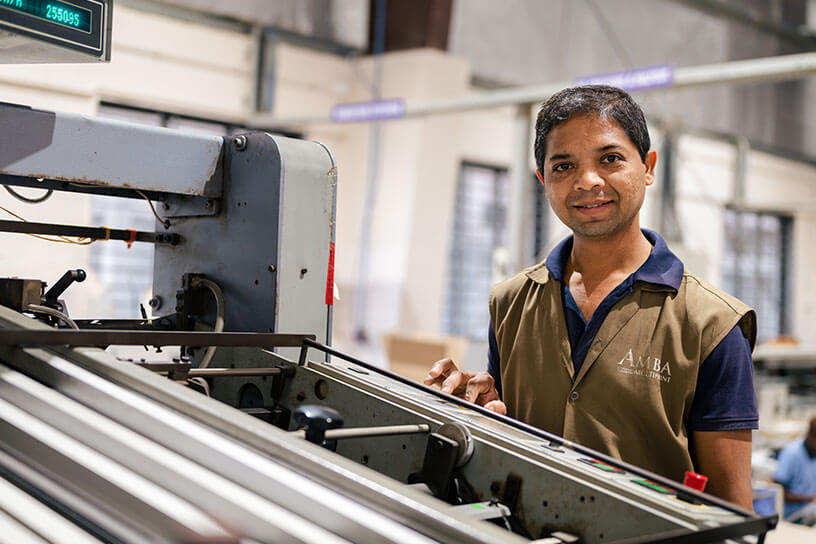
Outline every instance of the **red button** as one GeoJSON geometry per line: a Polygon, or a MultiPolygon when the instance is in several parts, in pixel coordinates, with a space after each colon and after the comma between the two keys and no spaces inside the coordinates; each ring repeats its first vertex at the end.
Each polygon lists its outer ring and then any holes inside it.
{"type": "Polygon", "coordinates": [[[707,476],[689,471],[686,471],[684,481],[684,485],[696,490],[703,492],[708,480],[707,476]]]}

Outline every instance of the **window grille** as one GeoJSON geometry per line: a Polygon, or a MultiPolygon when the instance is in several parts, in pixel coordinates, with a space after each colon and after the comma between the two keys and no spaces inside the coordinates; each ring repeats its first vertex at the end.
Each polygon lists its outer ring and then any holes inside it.
{"type": "Polygon", "coordinates": [[[792,218],[771,213],[740,211],[728,208],[725,212],[725,242],[723,264],[723,288],[755,309],[758,317],[758,342],[767,341],[789,332],[790,328],[789,305],[790,295],[786,273],[790,250],[792,218]]]}
{"type": "MultiPolygon", "coordinates": [[[[485,341],[489,322],[488,297],[494,282],[494,259],[501,259],[501,255],[495,253],[498,248],[506,248],[507,213],[510,189],[507,169],[467,163],[463,163],[459,175],[455,205],[454,222],[442,324],[443,331],[449,334],[464,336],[479,341],[485,341]]],[[[536,262],[540,254],[546,255],[548,207],[540,182],[532,175],[534,186],[529,213],[534,220],[534,224],[527,265],[536,262]]]]}

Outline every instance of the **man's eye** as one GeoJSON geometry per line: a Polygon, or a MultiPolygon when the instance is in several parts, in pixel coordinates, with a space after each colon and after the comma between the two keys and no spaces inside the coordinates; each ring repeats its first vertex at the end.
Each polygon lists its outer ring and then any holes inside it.
{"type": "Polygon", "coordinates": [[[567,163],[559,163],[561,164],[557,164],[552,168],[553,172],[563,172],[569,169],[571,164],[567,163]]]}
{"type": "Polygon", "coordinates": [[[620,161],[621,159],[619,156],[615,155],[607,155],[602,158],[602,162],[607,163],[612,163],[620,161]]]}

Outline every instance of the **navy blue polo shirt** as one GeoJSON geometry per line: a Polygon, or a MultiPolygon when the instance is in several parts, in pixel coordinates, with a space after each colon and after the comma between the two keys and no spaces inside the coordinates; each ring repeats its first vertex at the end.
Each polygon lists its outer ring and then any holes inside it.
{"type": "MultiPolygon", "coordinates": [[[[753,381],[753,367],[750,345],[739,326],[735,326],[703,362],[699,370],[695,394],[687,423],[687,430],[708,431],[758,429],[758,413],[753,381]]],[[[641,267],[622,282],[602,301],[587,323],[564,280],[564,269],[572,249],[573,237],[565,238],[547,257],[545,264],[552,278],[561,282],[563,307],[575,373],[577,374],[596,335],[609,312],[615,304],[632,291],[635,281],[671,287],[676,291],[682,282],[684,265],[669,249],[664,239],[653,231],[641,229],[653,247],[651,254],[641,267]]],[[[500,357],[494,330],[491,322],[489,333],[488,370],[501,397],[500,357]]]]}

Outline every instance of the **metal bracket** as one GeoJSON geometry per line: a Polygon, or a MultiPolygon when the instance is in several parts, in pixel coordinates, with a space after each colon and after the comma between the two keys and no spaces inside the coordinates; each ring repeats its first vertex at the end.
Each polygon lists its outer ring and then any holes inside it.
{"type": "Polygon", "coordinates": [[[429,436],[422,468],[420,472],[411,474],[408,479],[408,483],[425,483],[434,495],[443,500],[447,499],[454,470],[459,454],[459,444],[454,440],[432,432],[429,436]]]}
{"type": "Polygon", "coordinates": [[[169,194],[163,196],[160,213],[164,217],[168,219],[191,217],[214,216],[219,215],[221,204],[219,199],[215,199],[197,196],[190,196],[169,194]]]}

